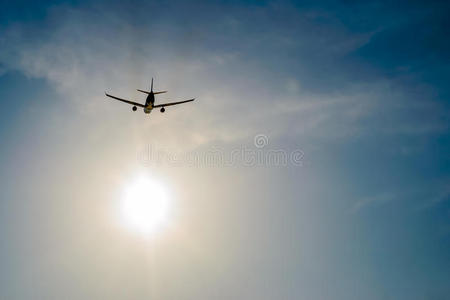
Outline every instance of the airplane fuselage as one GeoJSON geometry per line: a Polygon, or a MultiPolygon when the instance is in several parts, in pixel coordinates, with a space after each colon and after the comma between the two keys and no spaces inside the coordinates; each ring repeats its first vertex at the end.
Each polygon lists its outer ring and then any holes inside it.
{"type": "Polygon", "coordinates": [[[153,108],[154,103],[155,101],[155,97],[153,91],[151,91],[148,95],[146,99],[145,106],[143,110],[144,110],[144,113],[149,114],[153,108]]]}

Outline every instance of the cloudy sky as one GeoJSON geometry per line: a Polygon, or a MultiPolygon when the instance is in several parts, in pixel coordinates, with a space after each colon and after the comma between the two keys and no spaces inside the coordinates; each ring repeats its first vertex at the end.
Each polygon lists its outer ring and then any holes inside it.
{"type": "Polygon", "coordinates": [[[449,4],[444,1],[306,1],[300,3],[285,1],[2,1],[0,13],[0,192],[0,299],[443,299],[450,297],[450,154],[449,115],[450,41],[449,4]],[[150,238],[129,230],[119,220],[117,208],[127,185],[143,174],[164,183],[173,199],[169,225],[150,238]],[[105,91],[143,103],[145,97],[135,89],[148,89],[153,76],[156,89],[170,91],[157,97],[158,102],[197,97],[196,102],[168,108],[163,115],[155,110],[149,115],[103,96],[105,91]]]}

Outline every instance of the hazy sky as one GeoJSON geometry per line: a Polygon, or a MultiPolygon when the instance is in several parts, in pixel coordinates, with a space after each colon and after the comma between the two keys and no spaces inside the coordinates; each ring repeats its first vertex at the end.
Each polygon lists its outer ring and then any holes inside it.
{"type": "Polygon", "coordinates": [[[135,1],[2,1],[0,12],[0,179],[0,299],[406,299],[448,299],[450,295],[450,139],[449,131],[450,7],[446,1],[361,1],[304,1],[135,1]],[[174,201],[170,226],[150,239],[124,229],[117,217],[117,204],[126,185],[142,173],[166,183],[174,201]],[[196,102],[168,108],[165,114],[132,112],[130,106],[105,98],[104,91],[140,102],[145,98],[136,89],[148,89],[153,76],[157,90],[169,90],[156,101],[197,98],[196,102]],[[287,162],[252,160],[251,153],[266,157],[271,153],[287,154],[287,162]],[[264,148],[255,147],[255,135],[264,148]]]}

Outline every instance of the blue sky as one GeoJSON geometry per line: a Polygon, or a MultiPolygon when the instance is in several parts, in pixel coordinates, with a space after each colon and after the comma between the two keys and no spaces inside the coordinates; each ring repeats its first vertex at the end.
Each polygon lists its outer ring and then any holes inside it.
{"type": "Polygon", "coordinates": [[[0,12],[0,128],[1,147],[0,258],[0,298],[11,299],[131,299],[447,299],[450,294],[450,187],[449,86],[449,6],[445,1],[369,2],[339,1],[270,1],[260,2],[220,1],[126,1],[44,1],[38,2],[17,1],[4,3],[0,12]],[[150,242],[117,228],[113,210],[125,183],[142,171],[167,182],[176,197],[175,229],[150,242]],[[262,134],[269,139],[263,151],[279,150],[289,153],[300,149],[304,153],[302,165],[248,165],[239,160],[233,166],[146,161],[139,158],[147,149],[180,155],[218,151],[226,156],[243,146],[255,150],[253,137],[262,134]],[[151,77],[155,77],[155,88],[169,91],[161,100],[197,96],[196,103],[146,115],[132,112],[127,105],[106,100],[104,91],[141,101],[142,97],[135,88],[148,88],[151,77]]]}

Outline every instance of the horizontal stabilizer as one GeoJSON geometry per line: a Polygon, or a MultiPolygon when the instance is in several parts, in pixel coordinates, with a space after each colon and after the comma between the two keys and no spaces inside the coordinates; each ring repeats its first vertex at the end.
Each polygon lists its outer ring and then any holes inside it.
{"type": "Polygon", "coordinates": [[[138,89],[137,90],[137,91],[148,94],[150,94],[150,92],[138,89]]]}
{"type": "MultiPolygon", "coordinates": [[[[150,92],[138,89],[137,90],[137,91],[148,94],[150,94],[150,92]]],[[[160,94],[168,92],[166,91],[161,91],[157,92],[153,92],[153,94],[160,94]]]]}

